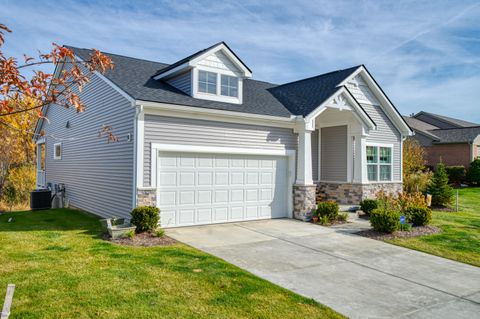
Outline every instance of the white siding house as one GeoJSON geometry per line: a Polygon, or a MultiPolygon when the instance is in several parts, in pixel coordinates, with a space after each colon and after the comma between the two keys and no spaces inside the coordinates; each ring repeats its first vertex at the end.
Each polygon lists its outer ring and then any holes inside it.
{"type": "MultiPolygon", "coordinates": [[[[63,183],[71,205],[102,216],[128,216],[132,208],[138,205],[153,205],[161,208],[161,225],[169,227],[282,217],[309,219],[308,213],[318,200],[333,199],[343,204],[357,205],[361,199],[372,196],[378,190],[401,191],[402,140],[413,133],[364,66],[358,66],[280,85],[252,80],[252,72],[226,44],[221,42],[170,65],[109,54],[115,64],[115,70],[93,77],[80,96],[87,106],[85,113],[81,114],[52,105],[45,110],[49,121],[40,121],[36,128],[45,132],[44,138],[37,140],[39,150],[46,148],[46,163],[39,163],[38,187],[63,183]],[[107,143],[96,134],[103,124],[111,125],[119,142],[107,143]]],[[[80,59],[88,58],[89,50],[70,47],[80,59]]]]}

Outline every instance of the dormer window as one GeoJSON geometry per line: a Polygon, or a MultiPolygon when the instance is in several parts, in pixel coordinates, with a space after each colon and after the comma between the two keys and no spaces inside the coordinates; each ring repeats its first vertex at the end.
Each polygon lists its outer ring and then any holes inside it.
{"type": "Polygon", "coordinates": [[[222,73],[221,78],[221,95],[226,96],[234,97],[238,97],[238,78],[233,76],[223,75],[222,73]]]}
{"type": "Polygon", "coordinates": [[[199,71],[199,75],[198,90],[203,93],[217,94],[217,73],[210,72],[204,71],[199,71]]]}

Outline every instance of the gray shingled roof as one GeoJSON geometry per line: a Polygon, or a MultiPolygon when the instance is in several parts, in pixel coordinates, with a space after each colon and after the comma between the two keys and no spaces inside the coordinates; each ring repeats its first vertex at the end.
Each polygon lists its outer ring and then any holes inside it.
{"type": "Polygon", "coordinates": [[[420,117],[423,122],[429,122],[427,118],[431,118],[434,120],[438,120],[450,126],[451,127],[443,127],[444,129],[447,128],[459,128],[466,127],[479,126],[479,124],[459,119],[449,117],[442,115],[437,114],[423,111],[421,111],[414,115],[415,118],[420,117]]]}
{"type": "Polygon", "coordinates": [[[305,116],[310,113],[338,90],[338,85],[353,72],[361,66],[355,66],[350,68],[336,71],[313,77],[277,86],[270,89],[269,90],[274,96],[294,114],[305,116]]]}
{"type": "Polygon", "coordinates": [[[475,127],[470,127],[450,129],[441,129],[430,131],[435,135],[441,139],[435,143],[467,143],[471,142],[480,135],[480,125],[475,127]]]}
{"type": "MultiPolygon", "coordinates": [[[[289,117],[293,115],[307,115],[322,103],[338,89],[336,86],[357,69],[359,66],[337,71],[306,79],[285,84],[279,86],[271,83],[248,79],[244,81],[243,104],[235,104],[196,99],[175,88],[167,83],[160,80],[156,80],[152,78],[157,72],[169,66],[168,64],[139,59],[108,53],[103,53],[111,58],[115,66],[114,70],[106,71],[105,76],[134,99],[148,101],[206,108],[239,112],[284,117],[289,117]]],[[[83,59],[88,59],[91,50],[67,46],[78,56],[83,59]]]]}
{"type": "Polygon", "coordinates": [[[414,129],[424,131],[439,129],[439,128],[435,126],[428,123],[422,121],[413,117],[405,116],[403,116],[404,119],[411,128],[414,129]]]}
{"type": "Polygon", "coordinates": [[[480,135],[480,125],[473,123],[447,117],[421,111],[420,113],[434,116],[438,118],[447,120],[455,125],[469,125],[466,127],[459,127],[442,129],[414,117],[403,116],[404,119],[409,125],[413,129],[417,132],[422,133],[430,138],[434,144],[455,143],[467,143],[471,142],[480,135]]]}

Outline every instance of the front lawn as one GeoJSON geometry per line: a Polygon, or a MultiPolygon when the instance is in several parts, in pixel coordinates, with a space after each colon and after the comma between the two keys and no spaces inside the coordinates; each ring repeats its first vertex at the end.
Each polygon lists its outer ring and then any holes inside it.
{"type": "Polygon", "coordinates": [[[459,212],[454,212],[434,211],[432,224],[441,228],[442,232],[438,234],[411,238],[395,239],[388,242],[409,248],[414,249],[477,266],[480,266],[480,188],[467,188],[459,190],[459,212]]]}
{"type": "Polygon", "coordinates": [[[257,318],[344,318],[332,310],[313,301],[295,294],[259,278],[219,259],[182,244],[166,247],[152,247],[144,248],[120,246],[100,240],[100,224],[95,217],[73,210],[60,209],[55,210],[32,212],[17,212],[0,215],[0,304],[2,304],[7,283],[15,283],[16,287],[10,318],[257,318]],[[14,219],[12,223],[7,222],[10,217],[14,219]]]}

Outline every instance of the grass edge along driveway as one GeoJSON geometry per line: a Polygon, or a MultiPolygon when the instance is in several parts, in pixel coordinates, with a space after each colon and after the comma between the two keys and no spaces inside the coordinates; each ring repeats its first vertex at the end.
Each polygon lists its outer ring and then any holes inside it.
{"type": "Polygon", "coordinates": [[[11,318],[142,318],[344,318],[340,315],[326,307],[255,276],[222,260],[182,244],[165,247],[124,247],[104,241],[100,238],[100,225],[96,217],[69,209],[15,212],[0,215],[0,295],[3,295],[8,282],[16,284],[16,288],[12,308],[11,318]],[[13,216],[13,222],[6,221],[13,216]]]}

